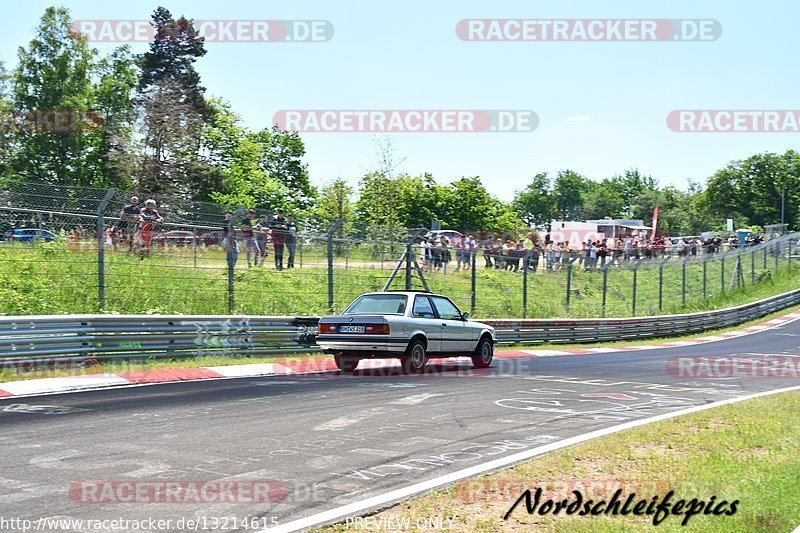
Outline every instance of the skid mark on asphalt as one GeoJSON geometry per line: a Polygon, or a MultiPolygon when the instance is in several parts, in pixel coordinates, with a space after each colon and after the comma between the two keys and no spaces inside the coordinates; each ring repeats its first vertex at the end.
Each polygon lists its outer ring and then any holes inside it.
{"type": "Polygon", "coordinates": [[[387,409],[383,407],[376,407],[345,417],[340,417],[315,427],[313,431],[335,431],[342,430],[351,426],[357,425],[370,418],[383,414],[387,409]]]}
{"type": "Polygon", "coordinates": [[[423,402],[428,399],[440,396],[444,396],[444,394],[438,393],[425,393],[421,394],[409,396],[395,400],[389,403],[393,405],[415,405],[423,402]]]}

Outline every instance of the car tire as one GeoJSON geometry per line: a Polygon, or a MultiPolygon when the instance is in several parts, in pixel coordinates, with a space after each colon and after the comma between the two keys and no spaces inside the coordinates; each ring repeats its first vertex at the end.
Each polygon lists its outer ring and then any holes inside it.
{"type": "Polygon", "coordinates": [[[425,344],[419,340],[414,340],[409,345],[404,356],[401,361],[402,370],[404,374],[416,374],[424,372],[425,365],[427,364],[428,358],[425,344]]]}
{"type": "Polygon", "coordinates": [[[336,365],[340,370],[341,372],[348,373],[354,373],[357,368],[360,360],[356,357],[351,356],[335,355],[334,360],[336,365]]]}
{"type": "Polygon", "coordinates": [[[474,368],[487,368],[491,366],[493,358],[493,344],[492,340],[485,337],[483,337],[478,344],[474,353],[471,357],[472,363],[474,368]]]}

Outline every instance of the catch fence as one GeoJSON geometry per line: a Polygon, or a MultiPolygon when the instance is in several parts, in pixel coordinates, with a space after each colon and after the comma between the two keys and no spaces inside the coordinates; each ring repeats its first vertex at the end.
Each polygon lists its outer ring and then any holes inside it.
{"type": "MultiPolygon", "coordinates": [[[[241,220],[247,211],[244,206],[233,207],[233,221],[225,221],[226,206],[163,196],[154,196],[163,221],[150,235],[150,245],[143,254],[141,227],[122,227],[121,212],[134,192],[70,187],[25,185],[0,191],[0,287],[0,315],[42,315],[72,313],[304,316],[341,312],[358,294],[385,289],[423,289],[446,294],[476,318],[601,318],[683,313],[728,306],[735,294],[783,275],[796,267],[799,234],[791,234],[754,246],[721,253],[635,259],[622,256],[594,265],[583,253],[563,254],[558,262],[550,265],[544,253],[521,252],[510,257],[485,252],[480,246],[471,252],[452,247],[437,250],[435,257],[421,239],[425,229],[360,228],[354,223],[341,224],[312,217],[298,217],[296,234],[286,230],[256,231],[252,239],[243,234],[241,220]],[[238,255],[225,248],[225,235],[235,231],[238,255]],[[280,242],[284,241],[280,266],[277,260],[280,242]]],[[[256,209],[256,220],[265,213],[267,226],[275,214],[267,209],[256,209]]]]}

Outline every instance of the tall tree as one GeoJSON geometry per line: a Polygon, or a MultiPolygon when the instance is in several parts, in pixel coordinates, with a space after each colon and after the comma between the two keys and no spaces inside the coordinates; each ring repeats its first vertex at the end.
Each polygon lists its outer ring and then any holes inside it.
{"type": "Polygon", "coordinates": [[[305,210],[313,205],[316,195],[316,189],[311,185],[306,164],[303,160],[305,153],[304,143],[297,132],[286,132],[274,127],[270,129],[264,129],[252,135],[251,139],[261,147],[259,166],[264,171],[274,180],[278,182],[288,191],[289,197],[286,202],[296,210],[305,210]]]}
{"type": "Polygon", "coordinates": [[[553,193],[555,208],[555,216],[559,217],[565,220],[579,220],[581,213],[581,209],[583,202],[583,196],[590,187],[589,180],[583,176],[571,170],[563,170],[558,172],[553,186],[553,193]]]}
{"type": "Polygon", "coordinates": [[[547,173],[537,173],[524,190],[517,192],[512,203],[512,207],[524,222],[529,226],[546,226],[552,220],[554,209],[554,201],[551,191],[551,183],[547,173]]]}
{"type": "Polygon", "coordinates": [[[153,15],[154,38],[149,50],[140,58],[141,74],[139,86],[139,106],[143,159],[139,175],[139,187],[150,192],[171,193],[190,198],[202,197],[206,175],[196,172],[203,167],[200,157],[200,132],[210,112],[204,96],[204,89],[200,84],[200,77],[194,68],[195,61],[206,53],[203,38],[197,36],[193,21],[182,17],[176,21],[166,8],[158,7],[153,15]]]}
{"type": "MultiPolygon", "coordinates": [[[[85,38],[71,30],[69,12],[64,8],[48,7],[45,12],[28,47],[19,47],[18,63],[13,76],[13,100],[16,109],[32,113],[35,121],[57,110],[63,113],[72,113],[79,117],[89,113],[92,103],[91,77],[96,51],[88,46],[85,38]]],[[[64,185],[91,185],[94,177],[93,167],[87,159],[90,153],[81,121],[76,121],[66,128],[56,128],[53,123],[43,131],[23,132],[15,136],[16,152],[13,163],[14,171],[25,179],[64,185]]]]}
{"type": "Polygon", "coordinates": [[[103,120],[95,140],[96,148],[91,156],[96,159],[95,170],[97,175],[92,179],[94,185],[110,187],[130,188],[136,169],[136,156],[134,144],[135,124],[134,101],[134,92],[137,85],[139,71],[127,45],[114,50],[111,55],[101,60],[98,66],[99,76],[93,95],[94,107],[103,120]]]}

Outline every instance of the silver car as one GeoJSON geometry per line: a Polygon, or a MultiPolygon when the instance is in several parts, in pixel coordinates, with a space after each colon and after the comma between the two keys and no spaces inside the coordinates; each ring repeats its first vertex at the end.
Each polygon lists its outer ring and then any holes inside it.
{"type": "Polygon", "coordinates": [[[460,356],[470,356],[475,368],[486,368],[491,366],[496,339],[494,327],[478,322],[468,321],[468,313],[462,313],[454,303],[444,296],[418,291],[390,291],[365,294],[356,299],[340,316],[328,316],[320,319],[316,341],[324,353],[333,354],[338,368],[344,372],[354,372],[362,358],[400,358],[404,373],[422,373],[429,358],[460,356]]]}

